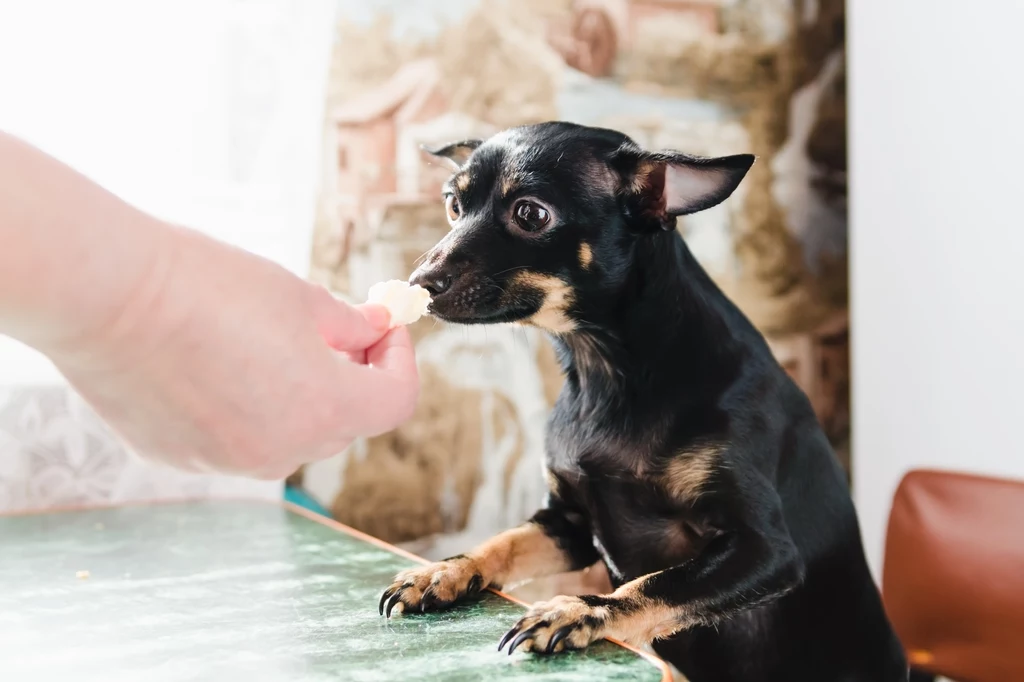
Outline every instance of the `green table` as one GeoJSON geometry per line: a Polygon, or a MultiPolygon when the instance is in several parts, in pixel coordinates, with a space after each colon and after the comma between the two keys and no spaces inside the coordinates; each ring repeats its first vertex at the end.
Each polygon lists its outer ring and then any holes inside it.
{"type": "Polygon", "coordinates": [[[496,651],[498,640],[524,608],[492,593],[444,614],[384,619],[377,614],[378,596],[395,572],[413,564],[416,559],[373,539],[288,506],[254,502],[202,502],[0,517],[0,681],[13,682],[48,679],[147,682],[195,680],[343,680],[349,682],[384,680],[630,680],[658,682],[667,674],[656,662],[606,641],[582,651],[551,657],[517,653],[510,657],[496,651]]]}

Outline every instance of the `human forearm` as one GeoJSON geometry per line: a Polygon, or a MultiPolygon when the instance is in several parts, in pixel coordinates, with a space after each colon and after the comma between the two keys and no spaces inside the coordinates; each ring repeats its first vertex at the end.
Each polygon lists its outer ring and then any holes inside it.
{"type": "Polygon", "coordinates": [[[388,310],[373,306],[353,307],[268,260],[186,228],[169,225],[136,210],[72,170],[18,140],[0,133],[0,333],[14,336],[47,354],[79,393],[137,453],[178,466],[276,478],[284,477],[304,463],[336,455],[356,437],[382,434],[409,416],[419,392],[413,344],[405,328],[389,330],[388,310]]]}
{"type": "Polygon", "coordinates": [[[145,296],[147,283],[157,281],[161,269],[166,267],[163,244],[170,230],[166,225],[132,207],[67,166],[22,141],[0,131],[0,331],[45,351],[72,346],[84,338],[114,331],[131,301],[145,296]]]}

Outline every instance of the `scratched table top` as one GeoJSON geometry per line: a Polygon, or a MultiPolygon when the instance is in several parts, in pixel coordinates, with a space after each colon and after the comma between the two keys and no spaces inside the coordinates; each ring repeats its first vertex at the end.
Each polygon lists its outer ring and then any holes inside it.
{"type": "Polygon", "coordinates": [[[150,682],[195,680],[318,681],[434,680],[448,682],[476,680],[605,680],[662,681],[664,670],[649,659],[606,641],[581,651],[546,658],[518,652],[509,657],[497,651],[497,641],[521,614],[524,607],[489,593],[441,615],[406,615],[389,621],[377,615],[378,596],[394,574],[416,562],[370,538],[309,518],[298,509],[257,502],[203,502],[0,517],[0,681],[51,679],[150,682]]]}

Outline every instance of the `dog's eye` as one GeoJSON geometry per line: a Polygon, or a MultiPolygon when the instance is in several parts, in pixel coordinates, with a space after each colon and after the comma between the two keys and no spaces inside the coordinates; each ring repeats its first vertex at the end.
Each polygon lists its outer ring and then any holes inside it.
{"type": "Polygon", "coordinates": [[[514,209],[514,217],[515,221],[520,228],[529,232],[536,232],[545,228],[551,220],[551,216],[549,211],[536,203],[524,200],[517,203],[514,209]]]}
{"type": "Polygon", "coordinates": [[[461,216],[461,207],[457,198],[453,195],[450,194],[445,197],[445,206],[447,217],[450,222],[454,222],[461,216]]]}

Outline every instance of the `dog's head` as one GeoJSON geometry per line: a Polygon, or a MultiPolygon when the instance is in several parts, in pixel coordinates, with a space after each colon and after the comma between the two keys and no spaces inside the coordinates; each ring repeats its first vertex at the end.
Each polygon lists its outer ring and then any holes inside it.
{"type": "Polygon", "coordinates": [[[443,187],[444,207],[452,229],[429,253],[410,279],[432,293],[431,313],[444,320],[463,323],[525,322],[558,334],[571,332],[590,311],[599,311],[623,285],[632,267],[636,242],[674,227],[676,217],[716,206],[734,191],[755,160],[751,154],[705,159],[674,152],[646,152],[620,132],[557,122],[513,128],[488,139],[457,142],[429,152],[451,163],[456,170],[443,187]]]}

